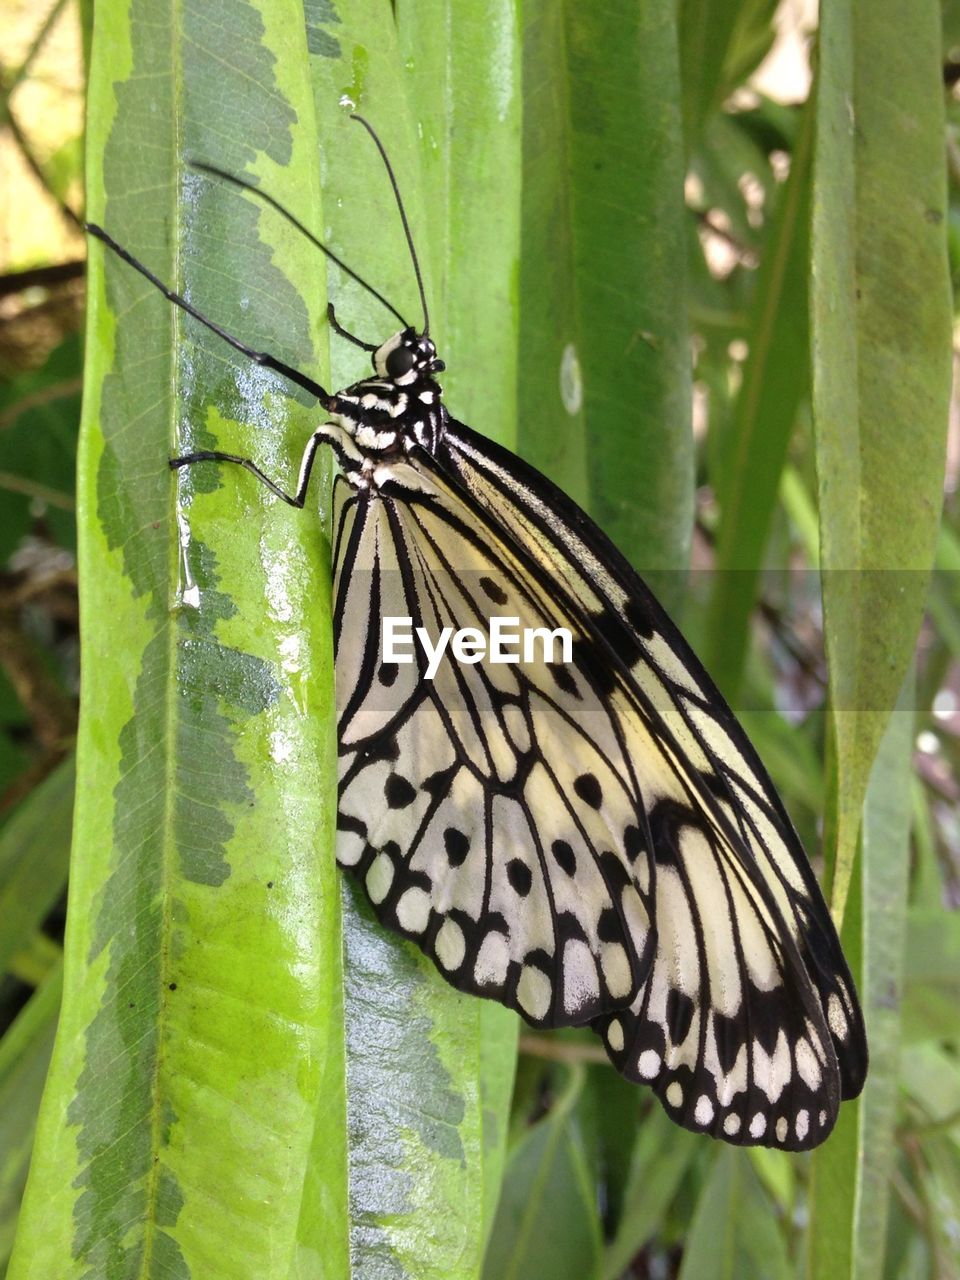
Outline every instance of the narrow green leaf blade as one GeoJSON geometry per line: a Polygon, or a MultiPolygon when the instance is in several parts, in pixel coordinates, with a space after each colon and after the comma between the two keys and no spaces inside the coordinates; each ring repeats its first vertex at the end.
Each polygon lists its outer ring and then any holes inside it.
{"type": "Polygon", "coordinates": [[[783,1238],[772,1211],[772,1206],[753,1169],[747,1151],[735,1148],[718,1149],[707,1183],[699,1198],[684,1250],[678,1280],[789,1280],[792,1274],[783,1238]]]}
{"type": "Polygon", "coordinates": [[[833,908],[842,915],[860,824],[860,812],[871,766],[915,645],[933,557],[940,510],[951,364],[951,319],[945,233],[946,205],[939,7],[933,0],[922,0],[906,14],[893,0],[840,0],[823,8],[820,44],[812,245],[811,313],[814,415],[820,504],[825,636],[830,675],[831,712],[838,770],[828,830],[828,852],[833,858],[833,908]]]}
{"type": "Polygon", "coordinates": [[[9,821],[0,836],[0,973],[5,972],[15,951],[24,946],[63,892],[66,886],[75,781],[75,761],[71,756],[34,790],[9,821]]]}
{"type": "MultiPolygon", "coordinates": [[[[378,130],[396,174],[423,272],[433,336],[450,371],[444,378],[446,404],[455,417],[483,414],[470,424],[509,443],[514,433],[517,300],[512,296],[519,236],[519,108],[515,22],[484,23],[478,6],[436,4],[391,6],[383,0],[362,0],[348,8],[317,10],[311,69],[325,174],[326,242],[393,303],[412,324],[422,323],[414,272],[388,177],[373,143],[338,104],[342,94],[378,130]],[[490,104],[496,125],[479,108],[490,104]]],[[[349,1223],[351,1261],[357,1272],[455,1280],[478,1275],[504,1155],[507,1111],[515,1058],[516,1020],[511,1013],[456,993],[415,948],[377,925],[360,889],[347,878],[343,895],[349,1223]]],[[[331,291],[340,319],[368,342],[383,342],[399,325],[380,304],[332,271],[331,291]]],[[[333,348],[334,383],[340,387],[369,372],[369,358],[337,340],[333,348]]],[[[307,1200],[303,1228],[312,1237],[320,1227],[324,1206],[307,1200]]]]}
{"type": "Polygon", "coordinates": [[[551,1280],[556,1277],[575,1277],[586,1280],[598,1275],[601,1256],[600,1226],[586,1153],[574,1109],[586,1078],[582,1067],[571,1068],[566,1087],[547,1116],[524,1133],[509,1156],[502,1194],[490,1241],[483,1274],[489,1280],[551,1280]]]}
{"type": "Polygon", "coordinates": [[[686,568],[692,522],[692,441],[690,433],[690,367],[686,325],[683,159],[676,21],[673,9],[646,5],[630,11],[600,6],[536,3],[524,4],[524,133],[523,246],[520,270],[522,362],[518,390],[520,451],[585,506],[666,596],[678,595],[677,570],[686,568]]]}
{"type": "Polygon", "coordinates": [[[606,1247],[603,1271],[604,1280],[618,1280],[664,1220],[683,1178],[698,1154],[700,1143],[697,1136],[679,1128],[658,1108],[646,1116],[638,1132],[624,1197],[623,1210],[614,1238],[606,1247]]]}
{"type": "MultiPolygon", "coordinates": [[[[124,264],[91,253],[88,353],[78,499],[85,667],[63,1009],[11,1271],[13,1277],[288,1275],[318,1094],[343,1092],[337,1077],[338,905],[331,849],[333,754],[328,588],[317,521],[286,510],[243,473],[204,468],[173,478],[166,461],[176,451],[215,444],[254,456],[271,475],[291,476],[312,417],[279,379],[263,374],[177,311],[124,264]]],[[[90,213],[162,277],[189,290],[193,302],[252,345],[312,369],[323,301],[316,287],[303,298],[291,281],[321,280],[304,244],[245,196],[183,167],[188,155],[237,173],[255,171],[269,191],[308,221],[317,221],[316,153],[301,7],[292,0],[210,4],[185,10],[136,0],[98,12],[91,76],[88,169],[90,213]]],[[[343,1126],[328,1130],[323,1178],[344,1180],[343,1126]]]]}
{"type": "Polygon", "coordinates": [[[589,502],[583,385],[579,357],[582,336],[576,293],[575,254],[572,219],[571,128],[564,5],[546,0],[525,0],[522,7],[523,166],[521,251],[518,275],[521,359],[516,390],[518,410],[517,451],[542,470],[582,506],[589,502]]]}
{"type": "Polygon", "coordinates": [[[826,1278],[846,1269],[859,1280],[877,1280],[882,1276],[891,1175],[895,1161],[904,957],[910,854],[912,760],[914,739],[913,672],[902,691],[900,705],[888,722],[870,778],[862,823],[862,874],[851,895],[851,923],[862,921],[862,994],[870,1053],[870,1070],[861,1100],[845,1107],[839,1134],[814,1154],[811,1226],[808,1241],[809,1276],[826,1278]]]}
{"type": "Polygon", "coordinates": [[[716,552],[714,587],[708,612],[705,663],[727,698],[735,705],[749,642],[749,622],[798,405],[809,388],[809,368],[806,273],[809,257],[810,166],[813,137],[813,107],[807,104],[790,171],[765,251],[752,312],[742,386],[736,402],[723,483],[718,493],[722,518],[716,552]]]}
{"type": "Polygon", "coordinates": [[[915,720],[912,698],[914,679],[911,669],[899,705],[888,723],[871,775],[864,809],[862,833],[864,1006],[870,1050],[870,1070],[860,1104],[862,1131],[854,1248],[857,1280],[877,1280],[884,1275],[884,1253],[891,1177],[896,1159],[904,953],[910,863],[911,797],[915,720]]]}
{"type": "Polygon", "coordinates": [[[411,114],[422,138],[419,154],[425,220],[418,229],[418,252],[430,258],[432,284],[430,310],[434,330],[440,337],[448,367],[443,377],[445,401],[452,416],[509,447],[516,448],[519,327],[518,269],[520,257],[521,166],[520,19],[515,0],[503,0],[495,6],[452,0],[407,1],[397,7],[399,44],[411,114]]]}
{"type": "Polygon", "coordinates": [[[690,426],[691,376],[686,316],[685,224],[683,214],[683,154],[676,20],[672,6],[643,5],[631,8],[567,3],[565,32],[570,118],[571,220],[578,340],[576,354],[582,378],[591,509],[603,528],[668,599],[680,599],[677,570],[686,570],[693,519],[693,444],[690,426]]]}
{"type": "Polygon", "coordinates": [[[23,1190],[29,1166],[37,1115],[52,1050],[62,992],[62,963],[57,963],[42,981],[0,1041],[0,1274],[4,1275],[14,1241],[23,1190]]]}
{"type": "MultiPolygon", "coordinates": [[[[858,1099],[841,1105],[837,1123],[827,1142],[812,1155],[809,1200],[810,1223],[806,1239],[806,1276],[811,1280],[821,1280],[838,1275],[854,1275],[854,1236],[856,1224],[856,1199],[862,1149],[862,1100],[858,1099]]],[[[863,992],[863,930],[862,875],[856,875],[851,882],[841,935],[843,949],[858,989],[863,992]]]]}

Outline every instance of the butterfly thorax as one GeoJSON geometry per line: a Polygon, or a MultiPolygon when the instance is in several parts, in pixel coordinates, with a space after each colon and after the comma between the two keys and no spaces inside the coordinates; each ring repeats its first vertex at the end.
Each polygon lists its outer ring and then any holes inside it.
{"type": "Polygon", "coordinates": [[[433,375],[445,368],[431,339],[410,328],[394,335],[372,353],[375,376],[356,383],[333,396],[329,438],[350,481],[359,488],[379,487],[386,473],[382,469],[418,447],[434,453],[442,436],[446,415],[441,403],[441,388],[433,375]]]}

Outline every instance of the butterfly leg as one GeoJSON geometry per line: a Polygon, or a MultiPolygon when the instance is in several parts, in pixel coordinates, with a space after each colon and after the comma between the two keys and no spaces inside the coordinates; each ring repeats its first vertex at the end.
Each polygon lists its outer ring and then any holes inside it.
{"type": "Polygon", "coordinates": [[[296,492],[290,495],[263,472],[251,459],[220,451],[199,451],[170,459],[168,464],[173,471],[202,462],[228,462],[242,467],[252,474],[276,496],[292,507],[303,509],[311,472],[317,450],[322,443],[329,442],[325,434],[325,427],[320,427],[311,436],[302,456],[296,492]]]}
{"type": "Polygon", "coordinates": [[[375,344],[368,343],[358,338],[341,325],[337,319],[333,302],[328,302],[327,313],[329,323],[334,332],[354,345],[368,352],[373,352],[378,349],[375,344]]]}

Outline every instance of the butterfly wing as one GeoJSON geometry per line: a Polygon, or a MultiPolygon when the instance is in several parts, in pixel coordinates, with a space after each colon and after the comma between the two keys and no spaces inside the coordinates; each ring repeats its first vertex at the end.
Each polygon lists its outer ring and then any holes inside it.
{"type": "Polygon", "coordinates": [[[570,622],[487,528],[463,522],[463,506],[443,483],[409,467],[403,480],[371,495],[337,482],[337,676],[341,776],[339,862],[357,871],[381,921],[416,941],[458,988],[499,999],[538,1026],[579,1024],[629,1004],[639,990],[653,957],[648,861],[632,875],[620,850],[644,848],[633,799],[636,789],[615,709],[585,684],[572,715],[561,663],[466,664],[446,658],[429,677],[422,647],[403,664],[389,658],[380,619],[408,618],[435,646],[444,627],[485,626],[491,611],[551,630],[570,622]],[[592,787],[601,789],[607,804],[584,805],[578,796],[592,787]]]}
{"type": "Polygon", "coordinates": [[[442,465],[456,474],[478,506],[493,514],[571,589],[593,623],[598,647],[625,667],[642,699],[658,711],[694,786],[716,807],[739,838],[732,844],[775,894],[778,907],[823,1009],[838,1063],[843,1099],[859,1095],[868,1065],[863,1018],[840,943],[809,860],[768,774],[737,720],[698,659],[643,581],[600,529],[547,478],[505,450],[455,421],[445,437],[442,465]]]}
{"type": "Polygon", "coordinates": [[[677,1121],[734,1141],[801,1147],[820,1142],[834,1122],[840,1098],[858,1090],[866,1055],[853,988],[814,877],[765,773],[719,695],[641,581],[588,518],[532,469],[453,422],[441,450],[391,468],[393,479],[374,494],[338,487],[337,587],[338,689],[342,767],[340,862],[357,870],[382,921],[417,941],[455,986],[499,999],[539,1026],[592,1021],[621,1072],[652,1085],[677,1121]],[[571,663],[464,664],[447,661],[429,681],[421,657],[406,666],[385,661],[381,617],[409,617],[434,643],[444,626],[485,628],[494,610],[546,631],[565,625],[575,637],[571,663]]]}

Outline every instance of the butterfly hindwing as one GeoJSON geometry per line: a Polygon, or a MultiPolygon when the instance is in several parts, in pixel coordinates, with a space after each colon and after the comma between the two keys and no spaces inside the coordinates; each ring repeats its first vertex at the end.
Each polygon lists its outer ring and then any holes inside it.
{"type": "Polygon", "coordinates": [[[598,619],[601,636],[629,671],[638,694],[660,715],[663,731],[675,741],[678,759],[691,771],[706,799],[740,837],[733,844],[746,856],[745,867],[774,894],[778,911],[799,952],[804,971],[815,988],[840,1071],[841,1097],[855,1097],[862,1087],[868,1061],[863,1021],[848,969],[813,870],[776,791],[749,740],[689,646],[639,576],[597,526],[552,483],[522,461],[458,423],[451,423],[444,442],[443,464],[456,472],[478,505],[508,523],[516,539],[536,549],[537,558],[568,584],[584,607],[598,619]]]}

